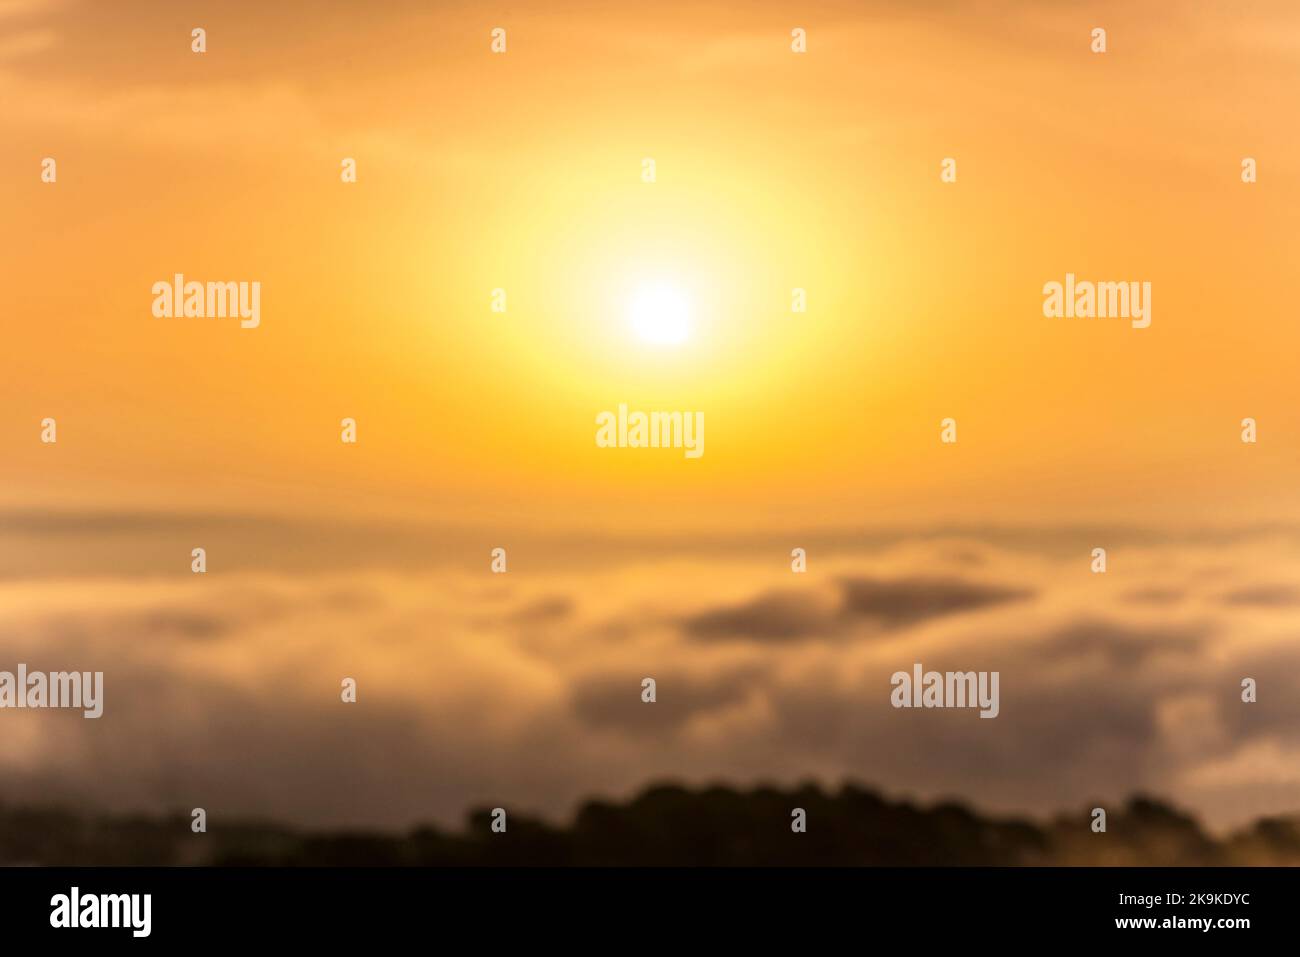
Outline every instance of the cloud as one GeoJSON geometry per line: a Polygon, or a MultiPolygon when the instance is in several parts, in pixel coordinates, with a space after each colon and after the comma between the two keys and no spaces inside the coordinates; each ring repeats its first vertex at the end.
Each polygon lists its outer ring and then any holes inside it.
{"type": "Polygon", "coordinates": [[[39,14],[48,14],[67,6],[67,0],[0,0],[0,21],[33,16],[39,14]]]}
{"type": "Polygon", "coordinates": [[[575,603],[569,597],[561,595],[548,595],[533,601],[509,613],[508,620],[511,624],[524,626],[559,623],[569,618],[574,613],[575,603]]]}
{"type": "Polygon", "coordinates": [[[1101,657],[1108,666],[1121,670],[1136,667],[1152,656],[1164,653],[1195,654],[1210,632],[1209,627],[1144,625],[1136,627],[1119,622],[1088,616],[1071,622],[1045,637],[1040,647],[1043,655],[1056,662],[1069,663],[1084,657],[1101,657]]]}
{"type": "Polygon", "coordinates": [[[1126,600],[1139,603],[1159,605],[1175,604],[1183,600],[1187,594],[1184,590],[1176,588],[1156,588],[1139,589],[1128,592],[1123,596],[1126,600]]]}
{"type": "Polygon", "coordinates": [[[662,682],[664,690],[652,703],[641,699],[641,681],[625,673],[580,679],[574,687],[573,702],[578,717],[590,727],[603,729],[616,728],[639,735],[659,735],[679,729],[690,721],[732,708],[751,694],[758,676],[755,668],[743,668],[710,675],[700,675],[681,670],[656,672],[656,683],[662,682]]]}
{"type": "Polygon", "coordinates": [[[1229,605],[1272,607],[1289,607],[1300,606],[1300,589],[1287,585],[1260,585],[1235,590],[1223,595],[1222,601],[1229,605]]]}
{"type": "Polygon", "coordinates": [[[682,629],[690,636],[701,639],[744,637],[762,640],[787,640],[816,637],[834,629],[841,619],[839,609],[824,604],[815,593],[784,590],[767,592],[743,604],[705,611],[681,620],[682,629]]]}
{"type": "MultiPolygon", "coordinates": [[[[862,779],[893,793],[960,797],[992,811],[1050,813],[1089,801],[1120,802],[1136,788],[1167,796],[1221,826],[1296,809],[1289,757],[1300,749],[1300,609],[1285,601],[1234,603],[1219,600],[1300,571],[1300,545],[1266,536],[1197,542],[1157,540],[1123,547],[1123,572],[1092,575],[1085,557],[990,537],[962,545],[982,556],[978,565],[961,561],[950,538],[921,535],[823,554],[795,587],[789,567],[764,544],[713,542],[707,555],[683,561],[649,549],[582,550],[582,558],[495,577],[476,563],[372,562],[387,534],[403,553],[404,530],[372,531],[364,547],[303,563],[293,535],[233,537],[222,552],[254,547],[260,561],[220,563],[206,575],[157,571],[156,537],[173,534],[148,524],[92,528],[85,539],[153,559],[156,569],[82,570],[83,543],[71,529],[60,540],[72,571],[0,581],[0,618],[6,666],[105,671],[105,714],[98,722],[56,712],[5,712],[0,751],[1,798],[73,799],[120,810],[205,806],[211,813],[268,815],[303,824],[405,826],[419,820],[459,821],[467,806],[483,802],[561,817],[590,795],[625,795],[662,776],[699,783],[862,779]],[[896,710],[889,705],[890,674],[918,662],[938,670],[999,670],[1002,707],[994,721],[956,710],[896,710]],[[1184,596],[1174,604],[1133,601],[1132,594],[1152,590],[1184,596]],[[1241,677],[1259,680],[1260,702],[1240,702],[1241,677]],[[355,706],[338,697],[345,675],[359,683],[355,706]],[[642,678],[656,678],[657,702],[641,702],[642,678]]],[[[6,550],[30,532],[0,532],[6,550]]]]}
{"type": "Polygon", "coordinates": [[[835,582],[835,593],[829,597],[815,590],[777,590],[766,592],[743,604],[704,611],[681,620],[684,633],[698,639],[748,638],[772,641],[798,640],[846,633],[862,622],[874,623],[885,629],[901,628],[937,617],[956,614],[1030,597],[1030,591],[960,581],[955,579],[877,579],[850,576],[835,582]]]}
{"type": "Polygon", "coordinates": [[[852,618],[874,618],[891,627],[909,625],[932,617],[974,610],[1001,603],[1029,598],[1031,593],[1025,590],[976,584],[952,579],[944,580],[917,579],[898,581],[885,581],[859,578],[842,580],[845,600],[844,613],[852,618]]]}

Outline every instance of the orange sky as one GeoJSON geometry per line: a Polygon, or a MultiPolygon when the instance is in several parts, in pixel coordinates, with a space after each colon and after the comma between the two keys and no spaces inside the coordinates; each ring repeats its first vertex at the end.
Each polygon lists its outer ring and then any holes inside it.
{"type": "Polygon", "coordinates": [[[0,3],[0,205],[4,210],[5,347],[0,363],[5,505],[352,511],[640,525],[952,518],[978,520],[1138,517],[1176,522],[1296,517],[1300,411],[1292,400],[1299,333],[1290,308],[1300,171],[1295,105],[1300,12],[1293,3],[913,4],[909,3],[561,5],[395,4],[135,3],[14,0],[0,3]],[[707,454],[597,449],[594,415],[619,405],[706,413],[707,454]],[[1065,275],[1153,284],[1152,327],[1042,317],[1042,285],[1065,275]],[[178,272],[195,279],[262,282],[262,324],[152,317],[150,286],[178,272]],[[624,314],[629,290],[644,279],[668,279],[691,293],[695,334],[679,347],[649,347],[632,337],[624,314]],[[1259,445],[1238,441],[1243,416],[1260,421],[1259,445]],[[1240,183],[1241,157],[1258,158],[1260,182],[1240,183]],[[58,419],[58,446],[40,444],[39,421],[58,419]],[[357,418],[360,443],[339,442],[341,417],[357,418]],[[1088,52],[1092,27],[1109,30],[1109,53],[1088,52]],[[939,421],[957,419],[958,445],[939,444],[939,421]],[[790,53],[790,28],[808,29],[808,53],[790,53]],[[492,27],[508,29],[508,53],[489,52],[492,27]],[[208,53],[189,52],[193,26],[208,29],[208,53]],[[808,289],[808,313],[789,312],[793,286],[808,289]],[[359,182],[340,183],[341,158],[356,157],[359,182]],[[39,181],[44,156],[58,160],[57,184],[39,181]],[[939,182],[943,157],[958,160],[958,182],[939,182]],[[508,290],[508,312],[489,311],[494,287],[508,290]],[[657,183],[641,182],[642,158],[657,160],[657,183]]]}
{"type": "Polygon", "coordinates": [[[5,334],[0,360],[0,624],[8,662],[106,671],[105,720],[56,723],[26,712],[0,741],[8,797],[80,794],[107,808],[192,807],[328,824],[451,821],[478,800],[560,815],[591,794],[626,795],[649,780],[865,780],[928,799],[956,794],[988,809],[1040,814],[1146,791],[1174,797],[1218,828],[1295,808],[1300,719],[1300,423],[1294,367],[1300,343],[1289,286],[1298,260],[1300,7],[1291,0],[1250,3],[865,2],[547,3],[0,0],[0,203],[5,334]],[[1005,697],[997,722],[891,709],[889,675],[916,663],[1000,671],[1005,697]],[[705,413],[706,453],[598,448],[596,415],[620,406],[705,413]],[[1152,324],[1044,317],[1042,288],[1065,277],[1152,284],[1152,324]],[[193,280],[261,283],[261,323],[153,316],[153,285],[179,272],[193,280]],[[693,310],[691,335],[672,347],[638,340],[627,311],[645,282],[672,284],[693,310]],[[663,700],[647,713],[638,695],[643,675],[657,676],[663,700]],[[339,702],[340,676],[357,677],[364,707],[339,702]],[[488,570],[494,546],[509,546],[509,576],[488,570]],[[1239,699],[1242,676],[1261,677],[1258,704],[1239,699]],[[191,575],[193,547],[207,548],[210,571],[191,575]],[[1259,443],[1239,441],[1245,416],[1259,420],[1259,443]],[[1089,568],[1096,546],[1111,551],[1107,575],[1089,568]],[[39,441],[43,418],[58,419],[58,444],[39,441]],[[359,443],[340,442],[342,418],[357,419],[359,443]],[[943,418],[957,419],[958,443],[940,444],[943,418]],[[790,52],[792,28],[807,29],[808,53],[790,52]],[[357,159],[358,183],[340,182],[342,158],[357,159]],[[1108,53],[1089,52],[1096,26],[1108,29],[1108,53]],[[508,29],[507,53],[489,51],[495,26],[508,29]],[[1245,156],[1258,159],[1259,182],[1240,181],[1245,156]],[[791,288],[807,289],[808,312],[791,312],[791,288]],[[807,574],[793,574],[793,547],[807,547],[807,574]],[[57,159],[57,183],[41,182],[42,158],[57,159]],[[195,26],[207,29],[207,53],[189,50],[195,26]],[[943,158],[956,158],[957,182],[940,182],[943,158]]]}

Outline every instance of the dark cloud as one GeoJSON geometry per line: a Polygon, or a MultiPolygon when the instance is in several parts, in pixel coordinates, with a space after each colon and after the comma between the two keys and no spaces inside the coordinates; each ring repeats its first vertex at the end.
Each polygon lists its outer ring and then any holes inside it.
{"type": "Polygon", "coordinates": [[[746,638],[773,641],[790,641],[842,633],[862,622],[874,622],[884,628],[901,628],[935,617],[965,612],[1031,597],[1031,591],[966,582],[956,579],[908,579],[886,580],[850,576],[836,581],[836,603],[830,606],[815,593],[787,590],[769,591],[744,604],[702,612],[679,622],[687,636],[698,639],[746,638]]]}
{"type": "Polygon", "coordinates": [[[665,734],[678,728],[694,717],[734,706],[754,691],[755,669],[730,669],[713,677],[676,671],[662,672],[640,676],[623,673],[575,681],[572,694],[573,707],[580,719],[596,728],[617,730],[637,734],[665,734]],[[649,703],[642,700],[642,680],[646,676],[656,680],[656,702],[649,703]]]}
{"type": "Polygon", "coordinates": [[[1270,585],[1253,586],[1232,591],[1222,596],[1222,602],[1228,605],[1264,607],[1268,608],[1291,607],[1300,605],[1300,590],[1293,586],[1276,584],[1270,585]]]}
{"type": "Polygon", "coordinates": [[[507,620],[512,624],[527,626],[536,625],[553,624],[566,620],[573,614],[576,606],[570,598],[562,595],[549,595],[527,604],[510,614],[507,620]]]}
{"type": "Polygon", "coordinates": [[[835,609],[822,606],[813,594],[783,590],[767,592],[748,602],[739,605],[707,611],[682,619],[681,625],[685,633],[693,638],[706,639],[741,637],[771,640],[792,640],[817,636],[831,630],[837,623],[839,616],[835,609]]]}
{"type": "Polygon", "coordinates": [[[1285,645],[1245,652],[1234,657],[1231,669],[1223,674],[1217,696],[1225,704],[1219,714],[1235,740],[1243,741],[1253,736],[1268,740],[1289,742],[1300,747],[1300,650],[1300,644],[1293,635],[1285,645]],[[1241,702],[1241,680],[1247,677],[1255,678],[1257,685],[1258,702],[1253,703],[1241,702]]]}
{"type": "Polygon", "coordinates": [[[1073,659],[1100,656],[1111,666],[1119,668],[1134,668],[1151,656],[1163,652],[1199,653],[1201,644],[1211,633],[1210,627],[1201,625],[1149,626],[1129,625],[1116,621],[1097,618],[1086,618],[1068,624],[1054,631],[1043,640],[1039,646],[1044,657],[1055,662],[1067,662],[1073,659]]]}
{"type": "Polygon", "coordinates": [[[225,616],[197,611],[178,609],[161,609],[125,619],[121,624],[125,629],[138,632],[141,637],[154,636],[174,636],[182,638],[199,640],[217,638],[232,630],[233,622],[225,616]]]}
{"type": "Polygon", "coordinates": [[[904,626],[934,617],[968,611],[1031,597],[1031,591],[965,582],[957,579],[911,579],[892,581],[862,578],[847,578],[840,581],[844,597],[844,614],[852,619],[867,618],[879,619],[887,627],[904,626]]]}

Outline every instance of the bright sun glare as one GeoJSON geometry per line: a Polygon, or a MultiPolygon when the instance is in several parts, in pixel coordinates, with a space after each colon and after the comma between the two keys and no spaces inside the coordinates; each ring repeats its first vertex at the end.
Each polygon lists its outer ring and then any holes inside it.
{"type": "Polygon", "coordinates": [[[628,318],[635,333],[643,341],[659,345],[674,345],[682,343],[689,337],[691,312],[689,300],[681,290],[671,283],[660,281],[640,284],[634,291],[628,303],[628,318]]]}

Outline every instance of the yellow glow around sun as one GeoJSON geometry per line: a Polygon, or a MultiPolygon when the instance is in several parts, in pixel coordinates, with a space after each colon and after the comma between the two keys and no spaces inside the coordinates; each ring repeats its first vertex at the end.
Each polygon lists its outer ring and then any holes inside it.
{"type": "Polygon", "coordinates": [[[672,283],[664,281],[644,282],[635,288],[628,302],[627,313],[630,324],[637,337],[645,342],[657,345],[677,345],[687,340],[691,332],[691,302],[683,291],[672,283]]]}

